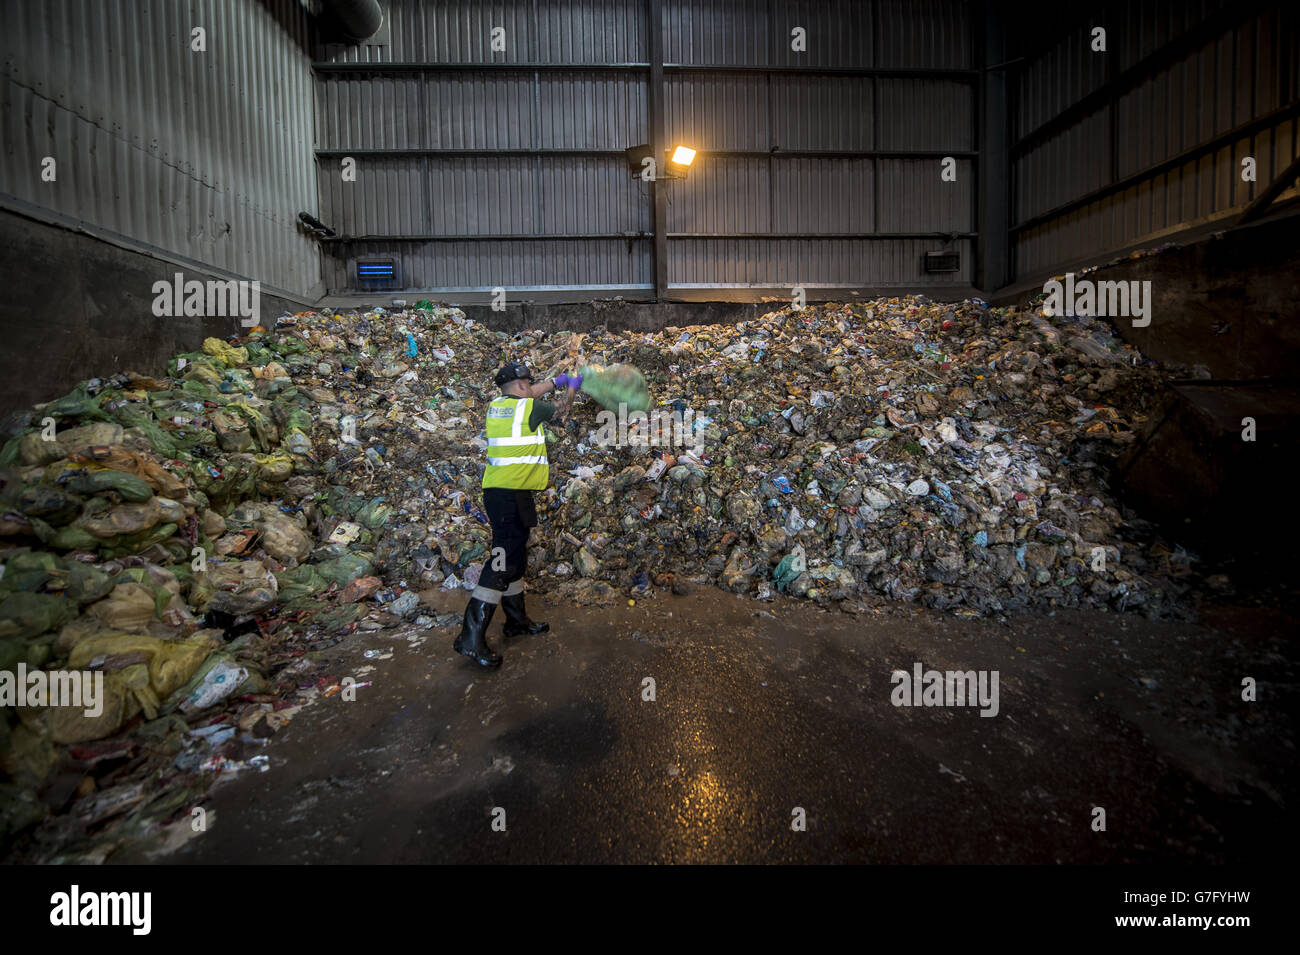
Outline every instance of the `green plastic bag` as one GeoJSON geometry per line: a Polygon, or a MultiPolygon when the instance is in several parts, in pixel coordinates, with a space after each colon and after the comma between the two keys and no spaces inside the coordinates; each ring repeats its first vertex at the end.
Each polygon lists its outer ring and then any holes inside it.
{"type": "Polygon", "coordinates": [[[128,404],[118,409],[116,413],[118,423],[127,428],[137,428],[144,434],[156,452],[168,458],[174,458],[179,448],[171,436],[159,426],[153,415],[147,408],[134,404],[128,404]]]}
{"type": "Polygon", "coordinates": [[[43,482],[38,484],[28,485],[22,488],[17,499],[18,510],[28,517],[37,517],[54,526],[60,526],[68,523],[80,513],[82,503],[80,499],[62,488],[43,482]]]}
{"type": "Polygon", "coordinates": [[[340,587],[345,587],[352,579],[373,574],[373,567],[371,561],[366,556],[359,554],[346,554],[332,560],[315,565],[318,574],[328,582],[336,584],[340,587]]]}
{"type": "Polygon", "coordinates": [[[88,392],[88,382],[82,382],[69,393],[44,407],[41,411],[42,416],[49,416],[76,419],[82,424],[92,421],[107,422],[113,420],[100,406],[104,396],[91,397],[88,392]]]}
{"type": "Polygon", "coordinates": [[[21,438],[15,438],[6,442],[0,452],[0,468],[11,468],[20,464],[20,458],[21,438]]]}
{"type": "Polygon", "coordinates": [[[150,548],[155,544],[161,543],[174,535],[178,529],[178,525],[174,523],[167,523],[156,528],[133,535],[122,536],[114,539],[100,551],[107,558],[123,557],[137,554],[150,548]]]}
{"type": "Polygon", "coordinates": [[[806,570],[803,554],[797,552],[784,556],[775,569],[772,577],[778,591],[783,591],[806,570]]]}
{"type": "Polygon", "coordinates": [[[0,603],[0,639],[26,639],[61,627],[76,615],[76,605],[60,596],[22,592],[18,592],[4,598],[0,603]]]}
{"type": "Polygon", "coordinates": [[[299,598],[312,596],[329,586],[330,581],[320,575],[315,565],[305,564],[292,569],[275,574],[279,586],[278,595],[285,603],[299,598]]]}
{"type": "Polygon", "coordinates": [[[385,525],[394,512],[394,508],[384,503],[382,498],[376,498],[367,502],[356,511],[355,520],[372,531],[377,531],[385,525]]]}
{"type": "Polygon", "coordinates": [[[56,550],[92,550],[104,543],[83,528],[73,525],[61,528],[55,531],[37,521],[31,522],[43,543],[56,550]]]}
{"type": "Polygon", "coordinates": [[[584,379],[580,390],[591,397],[608,410],[618,412],[620,406],[625,404],[628,412],[636,411],[649,412],[651,405],[649,391],[641,371],[630,365],[616,364],[606,367],[595,365],[585,366],[578,373],[584,379]]]}
{"type": "Polygon", "coordinates": [[[94,496],[109,490],[119,495],[124,502],[132,504],[145,503],[153,497],[153,488],[143,479],[127,472],[110,469],[89,468],[84,471],[70,473],[67,477],[65,484],[70,491],[80,494],[94,496]]]}
{"type": "Polygon", "coordinates": [[[66,570],[66,562],[54,554],[46,552],[28,552],[15,555],[5,562],[4,576],[0,580],[0,591],[10,591],[37,592],[42,585],[66,570]]]}
{"type": "Polygon", "coordinates": [[[98,567],[77,561],[72,561],[65,585],[65,595],[80,605],[85,605],[106,597],[115,585],[112,577],[98,567]]]}

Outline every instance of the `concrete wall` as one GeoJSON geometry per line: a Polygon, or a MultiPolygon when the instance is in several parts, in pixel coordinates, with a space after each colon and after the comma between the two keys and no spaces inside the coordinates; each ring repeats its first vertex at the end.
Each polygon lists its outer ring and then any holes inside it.
{"type": "Polygon", "coordinates": [[[1124,338],[1155,360],[1207,366],[1215,379],[1300,378],[1300,244],[1296,240],[1300,222],[1300,214],[1205,238],[1192,244],[1100,269],[1088,278],[1151,282],[1153,310],[1150,326],[1136,329],[1122,319],[1117,325],[1124,338]]]}
{"type": "MultiPolygon", "coordinates": [[[[199,346],[204,337],[240,334],[239,318],[161,318],[153,315],[154,283],[182,272],[186,281],[227,278],[112,245],[105,241],[0,211],[0,275],[6,277],[0,329],[0,415],[24,409],[67,393],[79,380],[131,370],[153,375],[164,371],[168,357],[199,346]]],[[[269,322],[285,310],[300,311],[301,305],[264,292],[260,304],[262,321],[269,322]]]]}
{"type": "MultiPolygon", "coordinates": [[[[1150,325],[1135,329],[1130,319],[1113,320],[1116,331],[1148,357],[1164,363],[1205,366],[1215,379],[1300,378],[1300,241],[1300,203],[1291,203],[1274,217],[1247,226],[1203,234],[1193,240],[1154,251],[1149,249],[1078,275],[1085,262],[1071,266],[1078,277],[1094,281],[1149,282],[1153,303],[1150,325]]],[[[1021,285],[994,298],[994,304],[1026,304],[1042,293],[1042,283],[1021,285]]]]}

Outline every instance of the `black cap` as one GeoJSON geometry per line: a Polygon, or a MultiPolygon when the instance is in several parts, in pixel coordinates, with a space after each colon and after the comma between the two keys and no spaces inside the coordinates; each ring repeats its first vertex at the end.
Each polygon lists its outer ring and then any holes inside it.
{"type": "Polygon", "coordinates": [[[515,362],[503,366],[495,376],[495,382],[499,387],[507,384],[512,381],[522,379],[531,379],[534,375],[524,362],[515,362]]]}

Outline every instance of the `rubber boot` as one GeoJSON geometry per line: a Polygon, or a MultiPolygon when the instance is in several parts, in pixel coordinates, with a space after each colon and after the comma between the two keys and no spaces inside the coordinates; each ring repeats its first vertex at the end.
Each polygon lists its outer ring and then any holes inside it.
{"type": "Polygon", "coordinates": [[[528,618],[525,607],[524,592],[511,595],[503,595],[501,602],[502,608],[506,615],[506,621],[503,628],[504,637],[513,637],[526,634],[533,635],[550,631],[547,623],[536,623],[528,618]]]}
{"type": "Polygon", "coordinates": [[[466,608],[461,632],[453,643],[453,650],[472,659],[481,666],[488,668],[498,668],[502,662],[502,657],[491,649],[486,640],[486,630],[495,610],[495,605],[472,597],[466,608]]]}

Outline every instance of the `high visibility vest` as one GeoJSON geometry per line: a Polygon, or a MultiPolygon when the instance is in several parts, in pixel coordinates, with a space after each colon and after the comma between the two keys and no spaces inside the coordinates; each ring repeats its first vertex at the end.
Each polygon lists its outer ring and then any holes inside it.
{"type": "Polygon", "coordinates": [[[486,432],[488,460],[482,483],[483,488],[497,487],[530,490],[542,490],[547,487],[549,475],[544,426],[540,424],[535,431],[528,428],[533,402],[533,398],[521,399],[510,396],[501,396],[492,401],[487,412],[486,432]]]}

